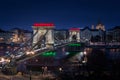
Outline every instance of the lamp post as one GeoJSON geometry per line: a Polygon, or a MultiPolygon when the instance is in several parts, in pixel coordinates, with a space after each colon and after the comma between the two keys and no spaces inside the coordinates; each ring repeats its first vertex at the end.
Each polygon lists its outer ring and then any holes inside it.
{"type": "Polygon", "coordinates": [[[104,35],[105,40],[103,41],[105,41],[105,45],[106,45],[107,37],[106,32],[105,30],[104,35]]]}
{"type": "Polygon", "coordinates": [[[30,72],[30,80],[32,80],[31,77],[31,69],[30,72]]]}

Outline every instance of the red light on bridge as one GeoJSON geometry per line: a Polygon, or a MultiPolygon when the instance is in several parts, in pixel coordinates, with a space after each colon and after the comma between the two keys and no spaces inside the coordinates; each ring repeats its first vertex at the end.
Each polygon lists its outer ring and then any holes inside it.
{"type": "Polygon", "coordinates": [[[52,23],[36,23],[34,24],[33,25],[33,26],[38,27],[53,27],[55,25],[52,23]]]}
{"type": "Polygon", "coordinates": [[[73,31],[80,31],[80,28],[71,28],[68,30],[73,31]]]}

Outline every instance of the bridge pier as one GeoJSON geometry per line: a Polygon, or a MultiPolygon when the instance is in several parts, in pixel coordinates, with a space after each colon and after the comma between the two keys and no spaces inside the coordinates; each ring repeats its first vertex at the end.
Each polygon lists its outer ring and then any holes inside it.
{"type": "Polygon", "coordinates": [[[46,36],[46,43],[45,41],[46,47],[52,48],[51,47],[53,48],[54,42],[54,37],[53,30],[51,29],[49,29],[48,34],[46,36]]]}
{"type": "Polygon", "coordinates": [[[69,31],[69,36],[70,34],[69,40],[71,41],[75,41],[80,42],[80,29],[78,28],[71,28],[69,31]]]}
{"type": "MultiPolygon", "coordinates": [[[[42,47],[41,45],[44,44],[42,45],[46,45],[44,46],[49,48],[53,47],[54,41],[54,33],[53,35],[54,24],[50,23],[38,23],[33,25],[33,30],[35,34],[36,30],[38,30],[38,32],[33,39],[33,45],[37,44],[41,44],[39,45],[42,47]]],[[[38,47],[38,46],[37,45],[37,47],[38,47]]]]}

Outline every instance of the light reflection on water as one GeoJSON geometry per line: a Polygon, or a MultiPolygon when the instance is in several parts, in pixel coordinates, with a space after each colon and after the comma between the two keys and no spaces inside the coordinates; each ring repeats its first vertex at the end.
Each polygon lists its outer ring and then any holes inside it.
{"type": "MultiPolygon", "coordinates": [[[[103,51],[104,51],[104,52],[109,59],[120,59],[120,49],[119,48],[117,49],[111,49],[108,51],[104,49],[100,49],[103,51]]],[[[59,48],[61,49],[57,49],[56,52],[57,53],[55,57],[57,59],[63,58],[70,54],[71,53],[65,50],[67,49],[63,48],[59,48]]],[[[11,46],[6,47],[0,46],[0,56],[9,55],[8,53],[11,52],[17,48],[18,47],[9,47],[11,46]]],[[[84,51],[86,51],[87,54],[91,53],[92,49],[93,48],[85,48],[84,51]]],[[[79,54],[78,53],[76,58],[80,59],[80,58],[82,55],[81,51],[79,54]]]]}

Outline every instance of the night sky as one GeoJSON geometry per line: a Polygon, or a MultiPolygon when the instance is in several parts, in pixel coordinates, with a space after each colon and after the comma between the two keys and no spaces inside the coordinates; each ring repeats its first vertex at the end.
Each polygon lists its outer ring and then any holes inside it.
{"type": "Polygon", "coordinates": [[[104,24],[107,29],[108,29],[115,26],[120,26],[120,0],[0,0],[0,28],[5,29],[3,30],[8,30],[15,27],[31,30],[32,30],[32,28],[31,26],[35,23],[48,23],[46,22],[54,23],[56,27],[56,28],[63,29],[67,29],[71,27],[76,27],[83,28],[86,26],[92,27],[91,26],[92,24],[95,25],[97,24],[99,20],[104,24]]]}

